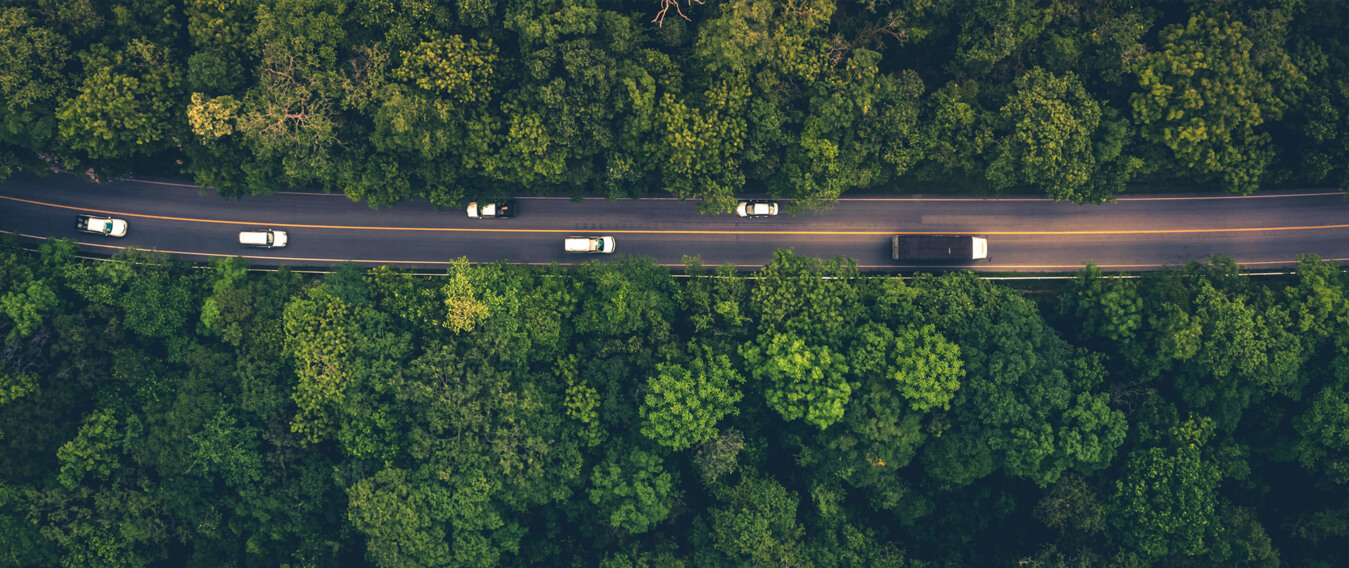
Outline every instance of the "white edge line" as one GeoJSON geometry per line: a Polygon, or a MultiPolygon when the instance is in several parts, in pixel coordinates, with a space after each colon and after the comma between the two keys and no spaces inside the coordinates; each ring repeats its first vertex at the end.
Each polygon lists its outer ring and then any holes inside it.
{"type": "MultiPolygon", "coordinates": [[[[973,201],[1002,202],[1060,202],[1051,198],[1031,197],[1024,198],[1012,197],[1001,197],[968,196],[947,198],[925,197],[840,197],[835,201],[882,202],[950,202],[973,201]]],[[[1117,196],[1113,201],[1192,201],[1207,200],[1284,198],[1347,195],[1343,190],[1323,192],[1282,194],[1242,195],[1130,197],[1132,196],[1117,196]]],[[[702,200],[671,197],[648,197],[611,199],[607,197],[585,196],[579,200],[631,201],[682,201],[697,202],[702,200]]],[[[126,181],[138,183],[203,190],[209,189],[193,184],[153,181],[134,178],[122,178],[114,181],[126,181]]],[[[342,193],[285,191],[276,191],[269,194],[338,197],[348,197],[342,193]]],[[[572,201],[578,198],[562,196],[519,196],[511,199],[528,200],[559,200],[572,201]]],[[[790,202],[795,200],[790,198],[768,198],[779,201],[790,202]]],[[[1108,201],[1097,205],[1107,205],[1108,201]]]]}

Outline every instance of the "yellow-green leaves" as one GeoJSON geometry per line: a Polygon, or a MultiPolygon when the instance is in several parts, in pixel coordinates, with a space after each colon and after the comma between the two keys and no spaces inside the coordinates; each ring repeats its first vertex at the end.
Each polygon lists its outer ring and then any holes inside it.
{"type": "Polygon", "coordinates": [[[201,93],[193,93],[187,109],[188,122],[194,133],[206,140],[214,140],[234,133],[239,109],[242,104],[231,96],[208,98],[201,93]]]}
{"type": "Polygon", "coordinates": [[[335,407],[343,402],[349,381],[349,367],[353,349],[353,339],[349,327],[350,307],[344,302],[321,287],[312,289],[303,297],[294,299],[285,308],[286,351],[295,358],[298,381],[293,396],[299,410],[291,424],[291,430],[300,434],[305,441],[312,443],[325,438],[333,426],[335,407]]]}
{"type": "Polygon", "coordinates": [[[442,324],[456,333],[471,331],[481,321],[491,315],[493,305],[499,302],[498,298],[482,281],[482,271],[473,269],[469,264],[466,257],[455,260],[449,270],[450,276],[442,291],[445,297],[446,317],[442,324]]]}
{"type": "Polygon", "coordinates": [[[1150,448],[1136,451],[1130,456],[1125,477],[1117,482],[1113,503],[1115,514],[1111,519],[1113,528],[1119,531],[1126,545],[1151,560],[1169,555],[1194,556],[1205,553],[1213,539],[1216,526],[1217,489],[1221,476],[1217,467],[1203,457],[1199,448],[1190,445],[1177,448],[1150,448]]]}
{"type": "Polygon", "coordinates": [[[76,438],[64,444],[56,453],[61,464],[58,479],[62,485],[70,489],[78,488],[84,481],[86,476],[91,475],[96,479],[107,479],[119,465],[121,452],[120,447],[124,435],[119,422],[111,410],[95,410],[85,417],[76,438]]]}
{"type": "Polygon", "coordinates": [[[79,89],[79,95],[66,100],[57,111],[61,135],[71,147],[86,151],[94,158],[118,158],[151,152],[168,140],[166,134],[173,121],[171,114],[177,102],[181,71],[172,61],[168,50],[147,41],[136,39],[120,52],[104,52],[86,59],[90,69],[79,89]]]}
{"type": "Polygon", "coordinates": [[[495,86],[495,76],[499,50],[490,39],[483,42],[471,39],[466,43],[458,34],[441,39],[423,42],[412,50],[402,52],[403,64],[394,71],[394,77],[414,84],[423,89],[435,92],[462,104],[488,101],[492,97],[495,86]]]}
{"type": "Polygon", "coordinates": [[[1257,187],[1274,157],[1266,122],[1277,120],[1295,99],[1305,78],[1278,44],[1264,46],[1257,52],[1251,38],[1260,34],[1225,14],[1217,16],[1194,14],[1185,26],[1171,25],[1160,33],[1161,48],[1137,63],[1133,70],[1142,89],[1130,97],[1134,117],[1144,139],[1167,148],[1177,167],[1204,179],[1219,179],[1227,190],[1246,194],[1257,187]]]}

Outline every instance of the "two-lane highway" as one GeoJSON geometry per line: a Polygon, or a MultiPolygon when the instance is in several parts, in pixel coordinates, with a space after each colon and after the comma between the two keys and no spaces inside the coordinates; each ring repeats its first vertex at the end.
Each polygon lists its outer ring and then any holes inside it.
{"type": "Polygon", "coordinates": [[[1326,259],[1349,260],[1349,201],[1342,192],[1323,190],[1290,191],[1246,196],[1128,196],[1106,205],[1077,205],[1036,198],[864,197],[843,199],[830,211],[757,219],[697,214],[695,203],[666,198],[614,201],[599,199],[521,198],[517,219],[470,220],[460,208],[439,212],[423,201],[374,210],[336,194],[288,192],[229,201],[191,185],[157,181],[120,181],[96,184],[68,174],[43,177],[18,175],[0,184],[0,229],[30,238],[71,237],[91,252],[112,253],[124,245],[163,251],[193,259],[240,255],[256,264],[331,265],[345,261],[439,268],[458,256],[477,262],[574,263],[606,257],[563,253],[561,240],[567,235],[613,235],[620,254],[649,256],[659,263],[677,266],[684,255],[700,256],[705,264],[733,263],[748,268],[764,265],[778,248],[793,247],[800,253],[819,257],[850,256],[867,269],[903,270],[938,266],[898,264],[889,259],[889,235],[900,233],[951,233],[988,235],[991,261],[964,265],[981,271],[1067,271],[1091,260],[1109,270],[1146,270],[1224,254],[1253,269],[1292,265],[1299,253],[1315,253],[1326,259]],[[115,239],[75,232],[74,216],[82,211],[125,218],[131,226],[127,238],[115,239]],[[247,249],[237,245],[237,231],[253,228],[285,229],[292,244],[276,250],[247,249]]]}

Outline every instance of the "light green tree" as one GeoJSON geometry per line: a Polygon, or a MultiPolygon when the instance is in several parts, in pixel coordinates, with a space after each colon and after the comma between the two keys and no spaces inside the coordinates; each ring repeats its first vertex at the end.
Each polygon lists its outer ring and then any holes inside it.
{"type": "Polygon", "coordinates": [[[1066,292],[1061,296],[1058,310],[1060,316],[1074,322],[1080,337],[1097,340],[1105,340],[1117,345],[1134,340],[1142,325],[1142,300],[1134,280],[1119,278],[1107,278],[1094,263],[1089,263],[1078,275],[1066,292]]]}
{"type": "Polygon", "coordinates": [[[1300,437],[1296,446],[1299,462],[1307,469],[1320,473],[1333,482],[1341,484],[1349,483],[1349,391],[1339,386],[1329,386],[1312,396],[1305,411],[1295,420],[1295,427],[1300,437]]]}
{"type": "Polygon", "coordinates": [[[262,456],[258,449],[259,429],[245,424],[240,424],[233,408],[224,407],[202,426],[200,431],[188,437],[191,448],[192,464],[188,469],[194,474],[221,479],[231,487],[243,488],[262,479],[262,456]]]}
{"type": "Polygon", "coordinates": [[[458,35],[421,43],[413,49],[402,53],[403,64],[392,73],[395,78],[413,83],[422,89],[437,93],[459,104],[487,101],[493,97],[499,50],[490,39],[481,43],[476,40],[465,41],[458,35]]]}
{"type": "Polygon", "coordinates": [[[339,18],[346,5],[312,0],[281,0],[259,5],[256,11],[256,27],[248,39],[259,55],[258,83],[243,97],[238,127],[254,154],[263,161],[281,165],[281,172],[294,183],[334,184],[335,150],[341,143],[339,135],[341,124],[339,101],[341,82],[336,70],[338,46],[347,36],[339,18]]]}
{"type": "Polygon", "coordinates": [[[761,336],[758,343],[742,346],[741,353],[753,377],[763,385],[768,405],[775,410],[786,420],[800,420],[824,430],[842,418],[853,388],[847,379],[848,367],[843,356],[823,346],[808,346],[804,340],[787,333],[769,336],[761,336]]]}
{"type": "Polygon", "coordinates": [[[0,312],[10,318],[14,325],[6,339],[12,340],[31,334],[41,325],[45,316],[57,307],[58,299],[56,295],[46,283],[40,280],[35,280],[28,283],[24,289],[6,293],[0,297],[0,312]]]}
{"type": "Polygon", "coordinates": [[[927,473],[944,484],[962,486],[1002,468],[1007,474],[1031,480],[1045,487],[1070,470],[1093,470],[1109,466],[1128,429],[1124,414],[1109,405],[1109,394],[1095,391],[1107,376],[1101,356],[1071,346],[1044,322],[1035,306],[1025,299],[964,274],[950,274],[938,279],[921,279],[912,284],[920,293],[916,301],[918,310],[945,338],[959,346],[966,375],[951,402],[951,428],[926,443],[923,449],[927,473]]]}
{"type": "Polygon", "coordinates": [[[967,75],[982,75],[988,73],[1000,62],[1010,57],[1038,38],[1053,16],[1053,10],[1035,2],[1024,0],[977,0],[970,2],[954,2],[952,10],[960,23],[955,60],[967,75]]]}
{"type": "Polygon", "coordinates": [[[58,479],[63,486],[69,489],[74,489],[84,484],[87,476],[100,480],[107,480],[120,467],[121,457],[121,444],[124,435],[119,421],[111,410],[104,409],[90,413],[84,418],[76,438],[62,445],[56,453],[61,465],[58,479]]]}
{"type": "Polygon", "coordinates": [[[294,299],[285,307],[285,351],[295,359],[295,367],[299,380],[292,395],[299,409],[291,424],[292,431],[299,433],[307,442],[316,442],[326,437],[334,424],[334,414],[345,398],[347,389],[351,381],[351,361],[355,347],[350,326],[351,308],[324,287],[311,288],[304,297],[294,299]]]}
{"type": "Polygon", "coordinates": [[[735,195],[745,184],[745,173],[740,169],[747,125],[741,110],[751,95],[744,78],[737,75],[728,75],[715,83],[698,99],[691,100],[666,93],[661,100],[657,117],[658,131],[664,133],[658,144],[655,157],[661,165],[661,178],[666,190],[678,197],[700,199],[699,210],[706,213],[729,213],[736,205],[735,195]]]}
{"type": "Polygon", "coordinates": [[[743,379],[733,367],[728,355],[715,353],[708,345],[690,345],[693,356],[685,365],[662,363],[657,366],[656,373],[648,382],[648,393],[640,410],[643,421],[641,433],[653,441],[677,452],[718,436],[716,424],[726,415],[739,413],[735,406],[742,396],[739,386],[743,379]]]}
{"type": "Polygon", "coordinates": [[[912,328],[896,333],[894,351],[895,365],[892,377],[897,384],[899,393],[907,400],[914,411],[921,412],[937,409],[947,410],[964,374],[959,347],[949,342],[936,331],[934,326],[928,325],[919,328],[912,328]]]}
{"type": "Polygon", "coordinates": [[[49,143],[56,133],[54,122],[50,119],[72,79],[63,69],[71,56],[68,39],[51,27],[38,25],[22,6],[11,6],[0,9],[0,50],[6,62],[0,74],[0,132],[4,133],[6,140],[20,143],[31,148],[39,148],[49,143]]]}
{"type": "Polygon", "coordinates": [[[404,470],[384,469],[365,479],[360,480],[347,490],[348,504],[347,518],[355,529],[366,535],[367,556],[374,564],[383,568],[408,568],[424,566],[451,565],[456,557],[451,551],[451,542],[437,516],[437,510],[453,497],[432,485],[415,483],[404,470]]]}
{"type": "Polygon", "coordinates": [[[442,290],[445,297],[444,304],[447,311],[443,325],[458,333],[471,331],[482,321],[491,316],[494,309],[501,303],[501,299],[483,282],[482,270],[471,266],[466,258],[455,259],[448,272],[450,276],[442,290]]]}
{"type": "Polygon", "coordinates": [[[930,180],[943,179],[986,179],[987,159],[984,154],[995,142],[994,126],[996,115],[983,107],[979,101],[980,84],[972,79],[949,83],[933,92],[927,99],[921,125],[924,137],[930,144],[915,172],[920,179],[930,180]]]}

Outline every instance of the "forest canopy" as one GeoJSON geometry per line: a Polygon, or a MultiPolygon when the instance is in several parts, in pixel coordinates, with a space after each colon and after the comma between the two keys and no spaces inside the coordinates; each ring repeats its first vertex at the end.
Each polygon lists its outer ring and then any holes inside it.
{"type": "Polygon", "coordinates": [[[571,0],[0,0],[0,178],[17,168],[70,170],[107,178],[132,174],[185,176],[231,197],[294,187],[322,188],[377,207],[419,197],[441,206],[517,192],[628,197],[667,195],[699,200],[705,212],[726,212],[742,194],[770,194],[805,208],[826,207],[845,192],[1031,192],[1076,202],[1106,202],[1130,183],[1209,188],[1239,193],[1286,184],[1347,185],[1349,165],[1348,4],[1337,0],[856,0],[655,0],[625,3],[571,0]]]}
{"type": "Polygon", "coordinates": [[[49,241],[34,252],[5,237],[0,252],[0,567],[298,566],[445,567],[570,566],[693,568],[743,566],[935,568],[941,566],[1149,567],[1342,566],[1349,559],[1349,279],[1335,265],[1306,256],[1288,276],[1253,278],[1224,257],[1131,278],[1111,278],[1090,265],[1062,287],[1021,291],[961,272],[904,279],[860,273],[848,259],[818,260],[783,251],[751,275],[687,260],[686,278],[638,257],[568,268],[458,262],[439,275],[345,265],[324,276],[250,267],[237,257],[196,265],[132,249],[108,261],[82,260],[72,240],[49,241]]]}

